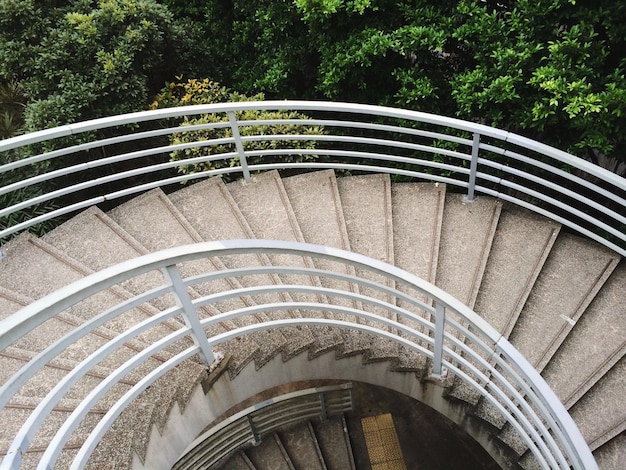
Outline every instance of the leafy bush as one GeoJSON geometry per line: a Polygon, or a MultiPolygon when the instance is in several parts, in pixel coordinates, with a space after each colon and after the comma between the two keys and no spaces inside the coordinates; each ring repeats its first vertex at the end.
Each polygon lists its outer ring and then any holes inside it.
{"type": "MultiPolygon", "coordinates": [[[[151,107],[154,109],[163,107],[205,104],[222,102],[261,101],[265,99],[262,93],[250,97],[229,91],[215,82],[206,79],[202,80],[190,79],[185,82],[168,84],[158,95],[151,107]]],[[[278,150],[283,149],[287,151],[277,156],[257,156],[248,158],[248,164],[281,162],[285,163],[311,161],[317,159],[318,155],[290,153],[288,149],[315,149],[316,140],[278,139],[280,140],[257,140],[243,143],[244,151],[278,150]]],[[[241,126],[239,130],[241,137],[260,135],[303,135],[308,136],[323,135],[323,127],[286,123],[282,124],[241,126]]],[[[195,131],[179,132],[172,135],[170,141],[172,145],[231,138],[233,134],[230,126],[226,126],[195,131]]],[[[171,152],[171,161],[185,161],[189,159],[214,156],[237,152],[234,143],[193,147],[171,152]]],[[[286,111],[245,110],[234,113],[238,121],[309,119],[305,114],[286,111]]],[[[240,164],[239,156],[221,160],[207,161],[180,166],[179,171],[184,174],[190,174],[223,168],[234,167],[240,164]]],[[[196,125],[225,123],[229,121],[228,116],[222,113],[213,113],[195,117],[184,117],[181,127],[196,125]]]]}

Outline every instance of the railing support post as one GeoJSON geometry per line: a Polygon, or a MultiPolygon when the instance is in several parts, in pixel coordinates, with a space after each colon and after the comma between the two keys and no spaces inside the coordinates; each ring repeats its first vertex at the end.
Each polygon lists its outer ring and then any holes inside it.
{"type": "Polygon", "coordinates": [[[243,175],[246,182],[250,181],[251,177],[248,167],[247,158],[243,146],[236,116],[233,111],[228,111],[228,115],[233,137],[234,138],[237,151],[240,161],[242,168],[243,175]]]}
{"type": "Polygon", "coordinates": [[[208,367],[215,362],[215,355],[203,329],[191,299],[184,284],[178,268],[174,265],[170,265],[165,268],[165,272],[172,285],[177,304],[183,309],[183,317],[187,326],[191,329],[191,332],[194,343],[200,348],[202,358],[208,367]]]}
{"type": "Polygon", "coordinates": [[[440,380],[444,378],[446,374],[446,370],[443,366],[444,329],[445,327],[445,307],[441,302],[436,302],[435,307],[435,319],[434,342],[434,353],[431,377],[440,380]]]}
{"type": "Polygon", "coordinates": [[[473,140],[471,157],[470,166],[470,173],[468,183],[468,192],[465,201],[470,202],[474,201],[475,195],[475,185],[477,169],[480,141],[480,133],[473,133],[473,140]]]}

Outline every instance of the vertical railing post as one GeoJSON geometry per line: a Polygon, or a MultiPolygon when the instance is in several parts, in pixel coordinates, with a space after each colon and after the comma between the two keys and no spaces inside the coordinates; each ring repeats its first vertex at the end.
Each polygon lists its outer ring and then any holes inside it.
{"type": "Polygon", "coordinates": [[[233,137],[234,138],[237,151],[240,161],[242,168],[243,175],[246,182],[250,181],[251,177],[248,167],[247,158],[243,146],[236,116],[233,111],[228,111],[228,115],[233,137]]]}
{"type": "Polygon", "coordinates": [[[246,417],[250,431],[253,437],[252,443],[255,447],[256,446],[260,445],[262,441],[261,436],[257,433],[256,428],[252,419],[251,415],[247,415],[246,417]]]}
{"type": "Polygon", "coordinates": [[[475,196],[475,186],[479,152],[480,140],[480,133],[473,133],[473,140],[471,157],[470,168],[470,173],[468,183],[468,192],[465,200],[469,202],[473,201],[475,196]]]}
{"type": "Polygon", "coordinates": [[[187,291],[179,271],[175,265],[170,265],[165,268],[166,274],[172,285],[177,304],[182,307],[183,313],[183,317],[187,326],[191,329],[191,334],[194,342],[200,349],[202,358],[208,367],[215,362],[215,355],[203,329],[191,299],[187,291]]]}
{"type": "Polygon", "coordinates": [[[435,319],[434,342],[434,353],[431,377],[441,380],[445,375],[445,370],[443,366],[444,328],[445,330],[445,306],[436,300],[435,307],[435,319]]]}
{"type": "Polygon", "coordinates": [[[322,422],[325,422],[328,418],[326,406],[325,394],[320,392],[319,396],[321,413],[320,412],[322,422]]]}

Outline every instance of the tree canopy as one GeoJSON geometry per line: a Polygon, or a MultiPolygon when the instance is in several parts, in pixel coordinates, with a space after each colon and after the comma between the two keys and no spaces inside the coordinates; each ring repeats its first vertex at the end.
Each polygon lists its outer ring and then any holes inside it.
{"type": "Polygon", "coordinates": [[[459,117],[508,129],[596,161],[626,162],[624,147],[626,100],[626,4],[609,0],[333,0],[102,0],[96,2],[85,0],[7,0],[0,3],[0,82],[19,81],[27,99],[25,127],[32,129],[80,119],[145,108],[165,82],[183,74],[187,78],[209,78],[247,96],[262,93],[271,98],[326,99],[389,105],[459,117]]]}

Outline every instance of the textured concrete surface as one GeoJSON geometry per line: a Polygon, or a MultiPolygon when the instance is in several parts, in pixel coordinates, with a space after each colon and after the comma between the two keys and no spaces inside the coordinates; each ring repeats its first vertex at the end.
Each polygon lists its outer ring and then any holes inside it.
{"type": "MultiPolygon", "coordinates": [[[[482,197],[473,203],[463,203],[461,195],[447,194],[443,185],[395,184],[389,193],[386,177],[355,177],[337,183],[331,170],[282,180],[275,171],[255,176],[252,182],[223,185],[218,179],[185,188],[169,197],[155,190],[120,206],[109,215],[92,208],[39,240],[24,234],[3,247],[8,256],[0,261],[0,317],[15,313],[20,307],[96,270],[149,251],[206,240],[255,237],[319,243],[357,251],[389,261],[441,286],[468,304],[472,305],[528,357],[562,398],[591,445],[602,469],[623,467],[626,418],[620,392],[626,387],[624,291],[626,268],[617,255],[562,230],[557,236],[558,225],[482,197]],[[392,231],[393,246],[383,241],[392,231]]],[[[161,447],[176,456],[190,422],[204,423],[255,391],[296,380],[338,377],[386,386],[423,401],[459,424],[500,462],[508,461],[492,433],[505,423],[493,415],[492,428],[469,416],[473,400],[460,385],[444,392],[443,385],[419,380],[414,373],[391,372],[390,363],[364,364],[367,355],[344,357],[346,351],[356,352],[364,344],[321,328],[312,335],[294,332],[286,346],[284,335],[268,336],[260,342],[264,350],[257,355],[257,343],[249,338],[223,346],[236,353],[235,367],[209,392],[211,411],[193,404],[205,368],[192,360],[157,382],[125,411],[94,456],[94,469],[107,468],[113,459],[125,469],[161,447]]],[[[81,359],[126,327],[157,312],[172,301],[163,299],[99,329],[86,340],[75,344],[24,388],[1,417],[0,443],[5,449],[9,438],[44,394],[81,359]]],[[[112,289],[58,316],[0,353],[2,382],[48,343],[99,312],[161,281],[160,274],[112,289]]],[[[100,364],[68,395],[24,458],[28,469],[62,417],[112,369],[165,333],[156,330],[131,341],[100,364]]],[[[256,257],[216,259],[213,264],[183,265],[185,275],[246,264],[286,263],[295,266],[314,266],[310,258],[256,257]]],[[[323,284],[317,277],[261,277],[201,287],[190,296],[241,286],[283,282],[323,284]]],[[[103,411],[143,375],[171,355],[165,352],[128,377],[97,406],[103,411]]],[[[71,442],[77,446],[99,412],[94,412],[71,442]]],[[[484,417],[491,414],[480,400],[472,412],[484,417]]],[[[76,450],[68,449],[62,456],[61,468],[76,450]]],[[[500,437],[515,447],[515,436],[508,440],[506,426],[500,437]]],[[[213,315],[220,309],[204,309],[200,314],[213,315]]],[[[264,298],[244,299],[251,305],[264,298]]]]}
{"type": "MultiPolygon", "coordinates": [[[[571,406],[581,397],[626,354],[626,263],[622,262],[608,279],[603,288],[597,295],[587,309],[543,371],[543,376],[567,407],[571,406]],[[582,352],[584,359],[579,358],[582,352]]],[[[610,372],[617,373],[617,369],[610,372]]]]}
{"type": "Polygon", "coordinates": [[[604,376],[569,410],[572,417],[578,425],[585,439],[593,450],[604,444],[621,433],[626,432],[626,408],[624,404],[624,390],[626,390],[626,357],[623,358],[604,376]]]}
{"type": "Polygon", "coordinates": [[[488,257],[501,210],[501,203],[493,199],[480,197],[471,202],[465,202],[463,194],[447,194],[444,208],[440,247],[436,279],[436,285],[455,297],[471,308],[473,308],[488,257]]]}
{"type": "Polygon", "coordinates": [[[308,422],[304,422],[277,432],[289,456],[291,461],[296,469],[325,470],[321,456],[321,451],[311,424],[308,422]]]}
{"type": "Polygon", "coordinates": [[[513,329],[509,339],[531,364],[541,370],[586,309],[609,276],[616,265],[619,258],[608,250],[591,244],[576,236],[564,233],[557,240],[513,329]]]}
{"type": "Polygon", "coordinates": [[[293,470],[290,460],[287,460],[282,444],[275,434],[273,434],[264,439],[264,445],[255,447],[253,446],[246,448],[245,453],[253,464],[255,468],[271,468],[277,470],[293,470]]]}
{"type": "MultiPolygon", "coordinates": [[[[391,183],[388,175],[372,175],[340,178],[336,180],[349,242],[352,251],[394,265],[391,195],[391,183]]],[[[370,359],[375,360],[398,357],[398,348],[397,344],[375,338],[372,343],[370,351],[370,359]]],[[[356,268],[357,275],[391,288],[395,287],[395,283],[387,278],[362,269],[356,268]]],[[[391,304],[395,304],[395,299],[390,295],[383,294],[371,289],[359,287],[360,293],[391,304]]],[[[396,315],[386,310],[370,306],[364,306],[367,311],[392,320],[397,320],[396,315]]]]}
{"type": "MultiPolygon", "coordinates": [[[[244,239],[255,238],[254,234],[222,180],[218,178],[213,178],[185,188],[170,195],[170,199],[174,205],[205,241],[244,239]]],[[[284,352],[286,356],[297,354],[311,345],[315,338],[309,329],[305,327],[298,330],[288,329],[284,330],[284,336],[293,340],[285,341],[284,352]]],[[[220,258],[224,265],[231,269],[258,266],[267,266],[272,264],[267,255],[257,254],[253,255],[229,256],[220,258]]],[[[243,287],[279,285],[282,281],[278,275],[257,275],[237,278],[243,287]]],[[[264,294],[251,297],[256,304],[268,304],[276,302],[289,302],[294,301],[288,292],[279,292],[275,294],[264,294]]],[[[302,315],[296,310],[291,310],[286,314],[280,311],[272,314],[272,318],[296,318],[302,315]]]]}

